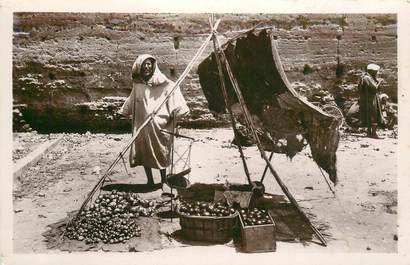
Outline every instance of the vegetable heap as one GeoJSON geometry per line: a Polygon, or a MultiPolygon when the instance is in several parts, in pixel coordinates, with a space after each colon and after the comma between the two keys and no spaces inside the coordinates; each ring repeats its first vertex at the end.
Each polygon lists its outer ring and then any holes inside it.
{"type": "Polygon", "coordinates": [[[67,228],[65,235],[70,239],[84,241],[88,244],[95,244],[101,242],[110,244],[124,242],[129,239],[136,236],[140,236],[141,229],[136,222],[136,218],[140,216],[153,216],[156,212],[156,202],[142,199],[137,194],[129,193],[120,193],[114,190],[110,193],[101,195],[92,203],[88,209],[82,211],[67,228]]]}

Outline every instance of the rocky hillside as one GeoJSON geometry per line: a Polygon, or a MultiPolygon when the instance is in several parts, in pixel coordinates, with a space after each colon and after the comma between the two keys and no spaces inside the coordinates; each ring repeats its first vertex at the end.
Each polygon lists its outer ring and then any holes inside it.
{"type": "MultiPolygon", "coordinates": [[[[14,103],[21,108],[23,124],[29,123],[33,129],[40,131],[123,131],[129,129],[131,123],[113,114],[131,90],[130,73],[131,66],[137,54],[148,53],[158,57],[160,70],[175,81],[209,33],[208,15],[202,14],[145,14],[71,13],[15,13],[13,41],[13,91],[14,103]]],[[[222,41],[256,25],[274,27],[274,33],[285,70],[290,80],[303,93],[309,94],[312,90],[325,90],[340,98],[340,94],[355,97],[354,86],[361,72],[369,62],[375,62],[383,66],[381,75],[386,81],[383,87],[393,100],[397,100],[397,32],[395,15],[356,14],[352,15],[295,15],[225,14],[217,16],[222,19],[219,29],[222,41]]],[[[195,68],[181,86],[192,112],[190,116],[183,124],[187,127],[210,127],[224,124],[224,118],[212,116],[207,109],[207,103],[200,88],[195,68]]],[[[210,44],[203,57],[208,56],[212,48],[210,44]]]]}

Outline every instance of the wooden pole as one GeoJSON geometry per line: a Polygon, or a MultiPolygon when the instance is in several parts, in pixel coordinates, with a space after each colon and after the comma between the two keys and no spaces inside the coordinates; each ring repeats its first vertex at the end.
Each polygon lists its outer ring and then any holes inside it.
{"type": "MultiPolygon", "coordinates": [[[[218,68],[218,72],[221,86],[223,94],[225,104],[230,116],[231,124],[232,127],[234,132],[234,136],[237,137],[238,133],[237,129],[235,125],[235,121],[233,113],[231,108],[229,104],[228,103],[228,97],[225,85],[224,76],[223,77],[222,67],[218,52],[217,46],[217,37],[215,33],[213,36],[213,40],[215,52],[214,53],[215,55],[218,68]]],[[[251,185],[252,183],[244,154],[240,143],[237,144],[240,155],[248,183],[251,185]]]]}
{"type": "MultiPolygon", "coordinates": [[[[260,182],[263,183],[265,177],[268,169],[268,166],[266,165],[263,172],[260,182]]],[[[271,161],[273,157],[274,152],[272,151],[269,158],[269,161],[271,161]]]]}

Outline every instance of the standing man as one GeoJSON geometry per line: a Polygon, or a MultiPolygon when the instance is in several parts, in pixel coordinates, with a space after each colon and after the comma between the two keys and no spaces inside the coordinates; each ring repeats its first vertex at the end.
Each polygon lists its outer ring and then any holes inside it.
{"type": "Polygon", "coordinates": [[[361,123],[363,127],[367,127],[367,136],[377,139],[381,139],[377,134],[376,130],[378,125],[382,123],[381,106],[379,96],[379,87],[382,80],[378,80],[377,77],[380,66],[373,64],[369,64],[367,67],[367,71],[361,78],[359,86],[359,94],[360,92],[359,104],[361,123]]]}
{"type": "MultiPolygon", "coordinates": [[[[154,181],[152,172],[152,168],[159,169],[161,176],[161,183],[164,183],[166,178],[166,167],[170,166],[171,135],[163,131],[173,132],[175,124],[180,118],[188,113],[189,109],[184,99],[179,86],[170,97],[168,101],[159,109],[152,120],[140,133],[131,147],[129,160],[132,168],[140,165],[144,166],[145,171],[147,178],[148,185],[154,185],[154,181]]],[[[159,69],[156,60],[152,55],[144,54],[137,57],[132,67],[132,76],[133,88],[131,93],[118,113],[125,116],[131,116],[132,120],[132,134],[134,135],[147,116],[151,114],[163,101],[170,92],[174,85],[174,82],[168,79],[159,69]]]]}

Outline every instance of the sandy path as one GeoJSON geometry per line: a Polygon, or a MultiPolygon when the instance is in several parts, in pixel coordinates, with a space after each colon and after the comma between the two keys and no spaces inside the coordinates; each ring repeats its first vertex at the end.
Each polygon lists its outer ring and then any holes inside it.
{"type": "MultiPolygon", "coordinates": [[[[333,197],[322,177],[317,166],[309,157],[308,151],[301,152],[291,161],[283,155],[274,154],[274,166],[285,183],[307,213],[316,216],[316,223],[326,224],[331,237],[327,249],[312,243],[305,246],[301,244],[278,242],[278,252],[297,251],[318,252],[397,252],[397,242],[393,239],[397,232],[397,180],[397,139],[376,140],[360,137],[350,136],[341,140],[338,153],[339,184],[336,188],[337,199],[333,197]]],[[[16,252],[57,252],[48,250],[41,234],[47,230],[46,226],[65,217],[67,212],[78,209],[85,196],[98,180],[98,168],[103,173],[124,145],[130,135],[72,135],[64,135],[64,140],[44,159],[22,176],[22,183],[17,183],[14,188],[15,199],[14,204],[15,215],[14,222],[14,247],[16,252]]],[[[179,132],[197,139],[193,146],[191,162],[192,171],[189,177],[191,182],[222,183],[226,181],[244,183],[246,180],[237,149],[229,145],[233,133],[228,129],[215,129],[213,130],[183,130],[179,132]]],[[[264,167],[264,163],[254,146],[245,150],[252,178],[259,179],[264,167]]],[[[134,180],[126,176],[123,164],[118,164],[112,179],[116,182],[145,183],[145,178],[141,168],[133,169],[134,180]]],[[[268,174],[265,180],[265,185],[268,192],[282,194],[272,176],[268,174]]],[[[187,143],[178,139],[179,154],[187,143]]],[[[232,248],[223,246],[229,251],[236,251],[232,248]]],[[[158,192],[150,195],[157,196],[158,192]]]]}

